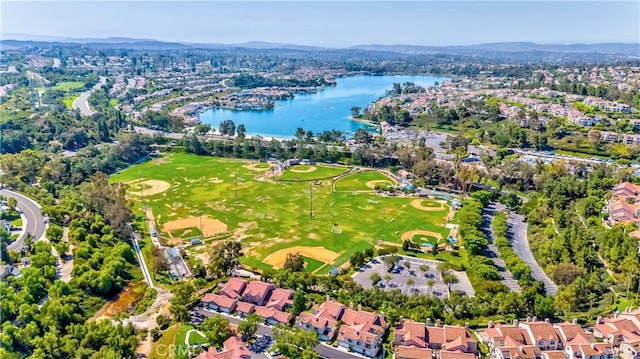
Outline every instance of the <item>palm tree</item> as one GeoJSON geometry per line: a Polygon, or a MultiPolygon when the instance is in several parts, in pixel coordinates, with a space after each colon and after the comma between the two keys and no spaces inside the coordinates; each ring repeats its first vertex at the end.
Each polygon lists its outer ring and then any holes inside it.
{"type": "Polygon", "coordinates": [[[385,274],[384,277],[383,277],[386,282],[386,284],[384,285],[388,286],[389,284],[389,283],[393,277],[389,274],[385,274]]]}
{"type": "Polygon", "coordinates": [[[594,303],[597,299],[597,295],[596,294],[592,292],[593,293],[589,293],[588,298],[590,306],[589,309],[589,317],[591,320],[592,316],[591,315],[592,311],[592,307],[594,303]]]}
{"type": "Polygon", "coordinates": [[[409,261],[404,261],[403,263],[404,267],[408,270],[410,269],[411,265],[409,261]]]}

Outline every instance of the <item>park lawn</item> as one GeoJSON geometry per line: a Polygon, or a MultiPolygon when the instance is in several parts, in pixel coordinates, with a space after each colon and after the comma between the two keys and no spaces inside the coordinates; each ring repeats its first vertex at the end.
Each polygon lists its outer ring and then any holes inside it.
{"type": "Polygon", "coordinates": [[[71,95],[73,96],[68,96],[63,98],[63,102],[68,110],[73,108],[73,102],[80,96],[76,95],[71,95]]]}
{"type": "Polygon", "coordinates": [[[322,267],[325,263],[321,261],[306,256],[302,256],[306,265],[305,267],[305,271],[311,273],[315,272],[317,270],[322,267]]]}
{"type": "MultiPolygon", "coordinates": [[[[339,257],[317,272],[326,274],[334,267],[346,262],[354,252],[370,248],[383,238],[387,241],[400,244],[402,233],[413,230],[422,230],[436,232],[446,238],[449,232],[444,226],[448,208],[438,211],[425,211],[415,208],[410,204],[414,197],[396,197],[378,196],[368,193],[333,192],[330,179],[316,182],[310,187],[309,182],[267,182],[256,178],[265,172],[252,170],[249,161],[226,159],[177,153],[171,154],[130,167],[110,177],[110,182],[125,182],[144,178],[167,182],[171,186],[164,192],[144,197],[145,204],[152,208],[158,229],[162,232],[162,224],[169,221],[198,216],[201,210],[202,216],[219,220],[227,225],[227,230],[242,241],[244,256],[240,259],[243,264],[269,270],[272,265],[261,263],[271,253],[294,246],[313,247],[323,247],[335,253],[339,257]],[[311,204],[309,192],[310,188],[313,192],[311,204]],[[312,203],[313,219],[309,214],[312,203]]],[[[139,216],[142,212],[139,196],[130,196],[135,203],[134,210],[139,216]]],[[[345,168],[317,167],[335,175],[345,168]]]]}
{"type": "Polygon", "coordinates": [[[345,167],[316,166],[304,165],[295,165],[297,166],[292,166],[285,170],[284,173],[280,176],[280,180],[287,181],[299,181],[322,179],[332,178],[349,171],[349,168],[345,167]],[[308,170],[312,170],[309,172],[304,172],[308,170]]]}
{"type": "Polygon", "coordinates": [[[21,228],[23,224],[22,218],[21,217],[11,221],[11,223],[12,227],[19,228],[21,228]]]}
{"type": "Polygon", "coordinates": [[[163,359],[168,358],[174,353],[171,353],[171,349],[176,340],[176,336],[179,330],[180,322],[168,328],[153,346],[151,353],[148,358],[151,359],[163,359]]]}
{"type": "Polygon", "coordinates": [[[68,91],[80,89],[84,87],[85,83],[84,82],[72,81],[64,81],[56,84],[56,85],[50,88],[53,90],[57,90],[68,91]]]}
{"type": "MultiPolygon", "coordinates": [[[[175,338],[175,342],[174,359],[184,358],[188,358],[190,356],[188,354],[189,350],[185,343],[186,335],[189,330],[195,329],[194,325],[188,324],[182,324],[175,338]]],[[[192,332],[189,337],[189,345],[200,345],[209,343],[207,339],[196,332],[192,332]]]]}
{"type": "Polygon", "coordinates": [[[362,172],[357,172],[341,178],[336,181],[334,187],[336,191],[359,191],[374,190],[376,185],[384,188],[389,185],[396,186],[397,182],[379,171],[366,171],[362,172]],[[366,185],[369,183],[370,186],[366,185]]]}

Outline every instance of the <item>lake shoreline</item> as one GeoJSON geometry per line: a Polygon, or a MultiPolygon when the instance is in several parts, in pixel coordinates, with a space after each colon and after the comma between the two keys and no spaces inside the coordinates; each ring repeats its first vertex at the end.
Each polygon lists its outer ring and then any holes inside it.
{"type": "Polygon", "coordinates": [[[293,99],[276,101],[274,109],[260,110],[232,110],[216,108],[208,109],[198,114],[198,122],[217,128],[222,121],[231,120],[237,125],[243,124],[247,130],[246,134],[254,136],[258,135],[266,138],[289,139],[293,138],[297,128],[302,128],[306,131],[312,131],[315,135],[327,131],[336,130],[351,136],[361,128],[373,133],[378,133],[379,124],[359,118],[352,118],[351,113],[351,107],[365,108],[382,97],[387,96],[394,83],[412,82],[423,87],[433,86],[435,82],[445,81],[449,78],[418,75],[355,75],[357,76],[336,77],[335,85],[327,86],[322,86],[312,93],[300,93],[295,95],[293,99]]]}

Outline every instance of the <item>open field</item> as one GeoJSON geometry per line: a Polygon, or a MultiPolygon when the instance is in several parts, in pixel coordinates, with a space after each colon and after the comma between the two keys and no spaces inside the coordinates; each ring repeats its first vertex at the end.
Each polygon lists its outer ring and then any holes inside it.
{"type": "Polygon", "coordinates": [[[398,182],[378,171],[365,171],[361,172],[358,172],[348,175],[337,180],[334,185],[335,190],[340,192],[345,191],[366,191],[375,189],[376,185],[381,187],[392,186],[396,186],[398,182]]]}
{"type": "Polygon", "coordinates": [[[283,174],[280,176],[280,180],[290,181],[294,181],[301,180],[299,181],[322,179],[336,176],[348,171],[348,168],[344,167],[315,166],[305,165],[298,165],[296,166],[292,166],[285,170],[283,174]]]}
{"type": "Polygon", "coordinates": [[[68,110],[73,108],[73,102],[80,96],[78,95],[72,95],[63,98],[63,102],[68,110]]]}
{"type": "Polygon", "coordinates": [[[58,90],[67,91],[79,89],[83,88],[86,84],[82,82],[72,81],[67,81],[65,82],[60,82],[55,85],[55,86],[51,87],[52,90],[58,90]]]}
{"type": "MultiPolygon", "coordinates": [[[[205,221],[218,221],[225,226],[229,238],[241,240],[245,256],[240,259],[242,263],[266,270],[282,264],[275,262],[276,256],[285,257],[295,246],[305,258],[307,269],[323,274],[346,262],[353,252],[368,248],[384,237],[385,242],[401,244],[401,234],[411,231],[430,231],[446,239],[450,230],[444,226],[450,206],[427,200],[420,200],[420,204],[431,210],[422,210],[411,205],[413,197],[378,196],[370,190],[361,193],[345,192],[333,192],[330,180],[313,183],[311,188],[308,181],[294,182],[269,182],[256,180],[264,173],[251,166],[252,162],[182,154],[167,154],[163,158],[133,166],[111,177],[112,182],[136,181],[143,175],[146,181],[158,181],[170,184],[167,190],[150,195],[143,186],[145,204],[152,208],[161,237],[183,235],[184,244],[200,226],[201,215],[204,238],[214,234],[206,230],[205,221]],[[313,192],[313,219],[310,218],[310,187],[313,192]],[[236,182],[236,176],[243,179],[236,182]]],[[[323,172],[321,177],[342,174],[346,168],[317,166],[313,172],[291,174],[309,175],[323,172]]],[[[131,199],[136,201],[135,211],[141,216],[142,211],[138,190],[131,190],[131,199]]],[[[365,178],[352,182],[364,186],[373,179],[365,178]]],[[[374,171],[368,175],[377,178],[374,171]]]]}

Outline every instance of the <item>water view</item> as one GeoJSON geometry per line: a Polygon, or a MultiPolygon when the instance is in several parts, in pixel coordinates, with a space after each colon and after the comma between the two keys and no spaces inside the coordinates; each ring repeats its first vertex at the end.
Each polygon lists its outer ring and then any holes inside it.
{"type": "Polygon", "coordinates": [[[351,108],[355,106],[364,108],[374,101],[385,95],[385,91],[391,89],[394,83],[412,82],[422,86],[432,86],[436,81],[441,82],[447,79],[438,77],[402,75],[403,76],[358,76],[343,78],[338,78],[336,86],[324,88],[316,93],[296,95],[294,99],[275,102],[276,108],[272,110],[262,111],[236,111],[224,109],[211,109],[204,112],[200,115],[200,120],[218,128],[221,121],[232,120],[236,125],[245,124],[248,134],[282,138],[292,138],[297,128],[301,127],[307,130],[311,130],[315,133],[333,129],[350,133],[354,132],[359,128],[364,128],[375,132],[377,128],[371,128],[362,122],[354,121],[351,116],[351,108]]]}

